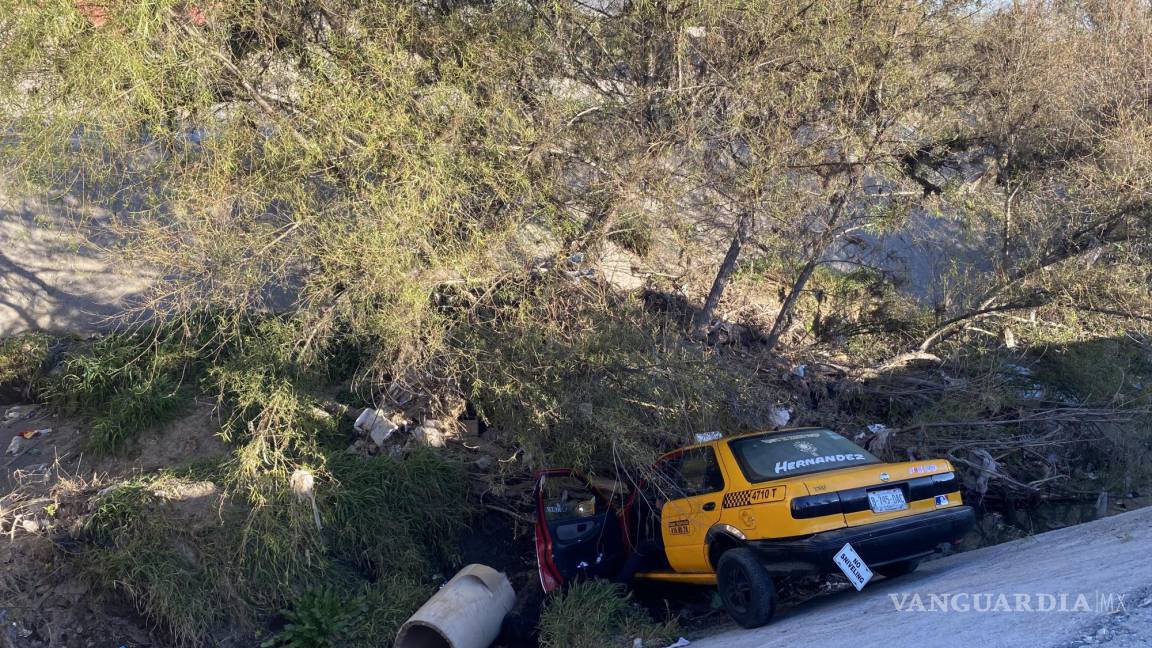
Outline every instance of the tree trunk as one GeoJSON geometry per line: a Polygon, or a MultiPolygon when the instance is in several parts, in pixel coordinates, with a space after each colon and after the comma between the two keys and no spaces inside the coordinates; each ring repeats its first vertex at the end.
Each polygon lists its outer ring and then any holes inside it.
{"type": "Polygon", "coordinates": [[[815,244],[815,248],[794,282],[779,311],[771,329],[765,339],[766,351],[774,350],[792,319],[792,312],[807,283],[820,263],[825,251],[838,237],[835,233],[835,229],[846,206],[848,198],[848,192],[857,182],[858,176],[852,179],[847,189],[833,200],[827,224],[827,230],[815,244]]]}
{"type": "Polygon", "coordinates": [[[774,349],[788,326],[792,320],[792,311],[800,296],[819,263],[820,252],[808,260],[801,270],[783,303],[770,331],[765,338],[766,350],[770,351],[774,349]]]}
{"type": "Polygon", "coordinates": [[[692,338],[702,339],[706,336],[707,328],[728,281],[735,268],[751,227],[752,216],[751,212],[742,212],[739,217],[736,228],[728,250],[715,277],[709,293],[701,310],[696,313],[692,323],[692,338]]]}

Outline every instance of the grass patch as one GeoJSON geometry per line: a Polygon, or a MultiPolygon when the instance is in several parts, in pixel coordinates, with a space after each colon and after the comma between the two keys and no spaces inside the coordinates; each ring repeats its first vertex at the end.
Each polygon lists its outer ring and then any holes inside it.
{"type": "Polygon", "coordinates": [[[220,586],[228,581],[222,572],[227,564],[226,549],[220,545],[219,529],[196,524],[173,509],[155,491],[156,483],[145,478],[120,485],[97,499],[98,507],[84,525],[85,549],[78,558],[79,571],[99,586],[110,586],[128,597],[142,613],[163,626],[177,645],[197,645],[227,616],[234,619],[242,604],[231,591],[220,586]]]}
{"type": "Polygon", "coordinates": [[[285,625],[261,644],[262,648],[375,648],[389,645],[403,623],[434,591],[434,587],[401,577],[392,576],[374,583],[353,587],[338,588],[329,586],[307,592],[281,613],[285,625]]]}
{"type": "Polygon", "coordinates": [[[91,431],[85,439],[88,450],[107,455],[119,450],[145,430],[157,427],[176,418],[188,409],[195,394],[196,377],[200,369],[195,343],[174,327],[130,335],[122,334],[107,336],[84,348],[70,353],[63,360],[60,373],[50,380],[46,389],[47,401],[64,414],[86,416],[92,419],[91,431]]]}
{"type": "Polygon", "coordinates": [[[324,531],[316,529],[310,502],[293,494],[287,474],[271,470],[239,482],[232,467],[199,466],[135,478],[98,496],[76,539],[82,541],[76,565],[94,583],[123,593],[143,614],[167,631],[176,645],[209,644],[212,631],[225,625],[255,633],[264,621],[279,612],[289,623],[271,638],[273,646],[380,646],[435,588],[433,574],[446,574],[456,562],[455,542],[470,520],[464,468],[427,450],[402,460],[385,458],[364,459],[339,453],[327,458],[315,488],[324,531]],[[222,479],[214,489],[196,479],[211,475],[222,479]],[[372,611],[349,618],[343,613],[362,609],[372,611]]]}
{"type": "Polygon", "coordinates": [[[337,556],[377,575],[401,575],[418,578],[425,577],[443,565],[455,563],[458,557],[455,540],[467,526],[471,513],[467,495],[467,476],[462,465],[445,459],[432,450],[421,449],[401,461],[384,458],[368,459],[340,452],[332,454],[326,466],[334,484],[321,498],[320,504],[332,551],[337,556]]]}
{"type": "Polygon", "coordinates": [[[620,586],[602,581],[587,580],[575,583],[547,601],[541,615],[539,641],[540,648],[603,648],[607,646],[630,646],[635,638],[643,639],[645,645],[662,645],[674,642],[678,628],[675,622],[656,623],[641,609],[632,604],[620,586]]]}
{"type": "Polygon", "coordinates": [[[615,224],[615,229],[607,235],[609,240],[627,250],[643,258],[649,254],[655,242],[653,232],[653,226],[649,218],[644,213],[629,212],[618,218],[615,224]]]}
{"type": "Polygon", "coordinates": [[[47,334],[40,332],[31,332],[8,338],[0,342],[0,398],[7,397],[26,399],[36,394],[42,385],[44,377],[43,368],[50,354],[53,338],[47,334]]]}

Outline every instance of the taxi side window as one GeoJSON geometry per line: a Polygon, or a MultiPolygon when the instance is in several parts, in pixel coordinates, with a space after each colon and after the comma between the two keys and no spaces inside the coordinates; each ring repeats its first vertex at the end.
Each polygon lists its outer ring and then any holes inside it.
{"type": "Polygon", "coordinates": [[[675,462],[675,469],[672,474],[676,486],[682,497],[689,497],[722,491],[724,487],[724,479],[714,451],[711,447],[702,447],[685,451],[675,462]]]}

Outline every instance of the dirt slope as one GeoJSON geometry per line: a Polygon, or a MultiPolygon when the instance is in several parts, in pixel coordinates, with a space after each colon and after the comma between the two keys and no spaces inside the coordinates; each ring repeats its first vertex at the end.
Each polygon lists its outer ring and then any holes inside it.
{"type": "Polygon", "coordinates": [[[950,647],[1029,648],[1070,648],[1084,646],[1127,648],[1152,646],[1152,507],[926,563],[915,574],[890,581],[878,577],[861,592],[845,591],[814,600],[778,617],[772,624],[754,631],[735,629],[692,642],[692,648],[761,648],[803,646],[827,648],[867,648],[886,645],[950,647]],[[1015,595],[1028,595],[1032,610],[1052,605],[1051,598],[1042,604],[1038,594],[1055,595],[1054,605],[1067,611],[973,611],[1000,607],[999,595],[1004,593],[1007,607],[1016,607],[1015,595]],[[969,595],[938,604],[933,612],[931,594],[969,595]],[[915,606],[917,593],[924,612],[915,606]],[[1061,607],[1060,595],[1067,594],[1066,603],[1061,607]],[[1077,603],[1082,593],[1087,605],[1077,603]]]}

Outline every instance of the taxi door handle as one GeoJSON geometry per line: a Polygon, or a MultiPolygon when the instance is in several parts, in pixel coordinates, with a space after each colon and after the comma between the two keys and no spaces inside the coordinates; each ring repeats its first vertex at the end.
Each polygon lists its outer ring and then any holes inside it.
{"type": "Polygon", "coordinates": [[[716,504],[713,500],[713,502],[709,502],[705,503],[701,507],[703,511],[712,511],[716,509],[716,504]]]}

